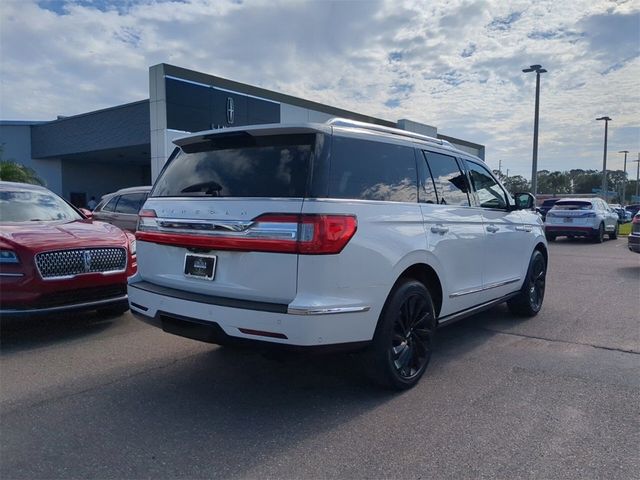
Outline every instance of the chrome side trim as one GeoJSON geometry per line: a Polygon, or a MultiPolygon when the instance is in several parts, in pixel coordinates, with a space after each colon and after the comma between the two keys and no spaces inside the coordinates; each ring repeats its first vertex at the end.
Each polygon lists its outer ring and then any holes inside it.
{"type": "Polygon", "coordinates": [[[42,308],[38,309],[4,309],[0,310],[0,315],[10,315],[15,314],[19,315],[36,314],[53,313],[63,311],[96,307],[121,301],[126,301],[129,295],[125,294],[120,296],[111,298],[92,301],[74,304],[63,305],[55,307],[42,308]]]}
{"type": "Polygon", "coordinates": [[[4,273],[0,272],[0,277],[22,277],[25,275],[22,273],[4,273]]]}
{"type": "Polygon", "coordinates": [[[481,312],[499,304],[503,303],[512,298],[520,293],[520,290],[490,301],[469,309],[449,315],[438,320],[438,327],[450,324],[467,317],[481,312]]]}
{"type": "Polygon", "coordinates": [[[366,312],[370,310],[371,306],[360,306],[358,307],[343,307],[329,308],[301,307],[295,308],[289,307],[287,310],[287,314],[298,315],[317,315],[336,314],[347,313],[366,312]]]}
{"type": "Polygon", "coordinates": [[[449,295],[449,298],[455,298],[466,295],[480,292],[500,287],[514,283],[518,282],[522,279],[519,277],[517,278],[509,279],[504,281],[496,282],[488,285],[484,287],[477,287],[453,293],[449,295]]]}

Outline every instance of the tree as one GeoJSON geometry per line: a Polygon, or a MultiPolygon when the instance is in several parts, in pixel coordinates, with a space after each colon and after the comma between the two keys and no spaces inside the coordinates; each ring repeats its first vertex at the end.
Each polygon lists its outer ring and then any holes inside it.
{"type": "Polygon", "coordinates": [[[568,194],[572,193],[572,189],[571,180],[567,172],[558,172],[560,171],[550,172],[547,170],[542,170],[538,172],[538,193],[545,194],[568,194]]]}
{"type": "Polygon", "coordinates": [[[503,182],[504,186],[508,189],[510,193],[514,194],[520,192],[526,192],[530,191],[531,187],[529,181],[521,175],[513,175],[515,176],[506,177],[503,182]]]}
{"type": "Polygon", "coordinates": [[[23,165],[11,159],[7,160],[3,160],[3,147],[0,145],[0,180],[17,182],[41,185],[45,185],[45,183],[32,168],[23,165]]]}

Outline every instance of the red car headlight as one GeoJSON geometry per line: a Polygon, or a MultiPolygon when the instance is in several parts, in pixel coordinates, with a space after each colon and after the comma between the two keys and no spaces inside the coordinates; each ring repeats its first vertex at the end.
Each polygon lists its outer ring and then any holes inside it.
{"type": "Polygon", "coordinates": [[[19,264],[20,262],[18,257],[16,253],[12,250],[9,250],[3,249],[1,250],[0,251],[0,264],[19,264]]]}

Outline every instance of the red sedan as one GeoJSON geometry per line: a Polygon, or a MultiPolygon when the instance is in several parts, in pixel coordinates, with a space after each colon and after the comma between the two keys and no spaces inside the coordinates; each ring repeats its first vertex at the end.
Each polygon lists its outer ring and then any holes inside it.
{"type": "Polygon", "coordinates": [[[0,316],[8,317],[60,312],[70,310],[103,310],[113,312],[123,312],[128,309],[126,287],[127,277],[134,274],[137,268],[135,253],[135,238],[112,225],[91,220],[90,212],[78,210],[44,187],[0,181],[0,316]]]}

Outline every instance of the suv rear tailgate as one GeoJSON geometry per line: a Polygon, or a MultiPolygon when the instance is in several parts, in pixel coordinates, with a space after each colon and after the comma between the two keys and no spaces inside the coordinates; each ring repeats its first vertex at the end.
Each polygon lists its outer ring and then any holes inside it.
{"type": "MultiPolygon", "coordinates": [[[[186,234],[175,245],[145,241],[144,234],[138,237],[137,258],[140,279],[159,285],[189,292],[241,299],[277,303],[290,303],[296,295],[297,271],[297,255],[284,253],[221,250],[187,246],[192,235],[186,234]],[[186,255],[216,256],[214,278],[210,280],[185,275],[185,265],[186,255]]],[[[172,225],[184,227],[176,230],[177,235],[188,225],[194,225],[195,229],[204,228],[208,225],[225,225],[219,233],[224,234],[227,227],[245,225],[262,214],[275,212],[300,214],[303,201],[291,199],[274,200],[254,199],[184,199],[150,198],[145,205],[145,210],[154,210],[160,223],[170,220],[172,225]]]]}

